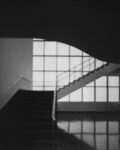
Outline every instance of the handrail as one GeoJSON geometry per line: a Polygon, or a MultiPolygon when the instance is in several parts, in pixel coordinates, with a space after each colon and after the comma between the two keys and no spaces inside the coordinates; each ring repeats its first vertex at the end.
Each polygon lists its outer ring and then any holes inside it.
{"type": "MultiPolygon", "coordinates": [[[[90,62],[92,63],[89,63],[89,67],[90,66],[95,62],[90,62]]],[[[65,77],[64,77],[58,80],[59,81],[67,77],[69,76],[67,76],[65,77]]],[[[76,71],[73,72],[72,71],[71,75],[74,74],[74,72],[76,72],[76,71]]],[[[84,67],[84,68],[88,67],[88,65],[87,65],[85,66],[84,67]]],[[[83,69],[77,71],[79,71],[79,72],[83,69]]],[[[84,71],[83,70],[83,72],[84,72],[84,71]]]]}
{"type": "MultiPolygon", "coordinates": [[[[86,60],[75,66],[70,69],[67,70],[62,72],[61,74],[57,75],[57,78],[60,78],[58,77],[65,73],[70,71],[74,68],[76,68],[81,65],[85,63],[86,62],[90,61],[92,59],[96,61],[100,61],[98,60],[94,58],[90,57],[90,58],[86,60]]],[[[104,65],[104,62],[102,61],[100,62],[103,62],[104,65]]]]}
{"type": "Polygon", "coordinates": [[[67,70],[62,72],[61,74],[57,75],[57,78],[66,72],[68,72],[74,68],[75,68],[88,61],[89,60],[93,58],[90,58],[86,60],[75,66],[70,69],[67,70]]]}
{"type": "MultiPolygon", "coordinates": [[[[83,64],[89,60],[89,64],[84,66],[84,68],[89,67],[91,67],[92,63],[93,65],[95,61],[96,64],[99,60],[92,58],[88,59],[85,61],[81,63],[83,65],[85,65],[83,64]],[[93,59],[93,60],[91,63],[90,60],[93,59]]],[[[75,71],[71,73],[68,75],[66,75],[66,76],[59,79],[58,78],[57,76],[57,81],[60,82],[60,81],[65,79],[66,78],[70,75],[74,74],[79,71],[80,73],[80,71],[83,72],[84,72],[83,68],[79,68],[82,70],[75,71]]],[[[106,64],[104,61],[101,61],[101,66],[97,67],[95,67],[95,69],[100,67],[106,64]]],[[[87,72],[87,74],[92,71],[92,69],[88,69],[90,70],[87,72]]],[[[65,73],[60,74],[62,75],[69,72],[65,71],[63,72],[65,73]]],[[[78,65],[72,68],[75,68],[80,65],[80,64],[78,65]]],[[[82,74],[81,78],[83,76],[82,74]]],[[[73,69],[68,69],[71,70],[73,69]]],[[[58,76],[60,77],[60,75],[58,76]]],[[[95,64],[95,66],[96,66],[96,65],[95,64]]],[[[70,81],[69,80],[69,82],[70,82],[70,81]]]]}
{"type": "Polygon", "coordinates": [[[23,78],[23,75],[20,76],[12,83],[7,87],[1,95],[4,95],[11,87],[12,89],[12,85],[13,87],[17,82],[23,78]]]}
{"type": "Polygon", "coordinates": [[[57,98],[56,100],[57,94],[57,89],[55,89],[54,94],[53,102],[52,111],[52,119],[55,121],[56,120],[55,115],[56,106],[56,102],[57,98]]]}
{"type": "Polygon", "coordinates": [[[2,92],[1,96],[2,96],[10,89],[19,81],[23,78],[24,79],[30,82],[33,82],[29,80],[22,75],[21,75],[12,83],[2,92]]]}
{"type": "MultiPolygon", "coordinates": [[[[58,80],[58,82],[68,77],[68,75],[58,80]]],[[[71,75],[73,74],[77,71],[75,71],[71,73],[69,74],[71,75]]],[[[85,69],[88,65],[85,65],[87,66],[84,66],[85,69]]],[[[91,65],[91,64],[90,63],[90,65],[91,65]]],[[[79,71],[80,73],[80,70],[79,71]]]]}
{"type": "MultiPolygon", "coordinates": [[[[58,80],[58,82],[68,77],[68,74],[67,76],[62,78],[58,80]]],[[[70,74],[70,75],[74,74],[76,71],[75,71],[70,74]]],[[[85,68],[89,66],[87,65],[85,66],[83,67],[85,68]]],[[[88,64],[90,65],[94,64],[92,63],[88,64]]],[[[80,73],[80,70],[79,71],[80,73]]],[[[84,71],[83,70],[83,72],[84,72],[84,71]]]]}

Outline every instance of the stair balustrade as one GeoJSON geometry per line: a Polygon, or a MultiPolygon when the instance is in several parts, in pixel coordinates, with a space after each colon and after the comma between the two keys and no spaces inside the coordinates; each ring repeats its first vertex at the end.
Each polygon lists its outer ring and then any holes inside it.
{"type": "Polygon", "coordinates": [[[62,74],[57,75],[57,90],[59,90],[59,88],[63,88],[65,85],[69,85],[68,84],[73,82],[79,78],[81,78],[93,71],[105,65],[106,63],[106,62],[98,60],[94,58],[90,58],[86,60],[77,65],[70,69],[61,73],[62,74]]]}

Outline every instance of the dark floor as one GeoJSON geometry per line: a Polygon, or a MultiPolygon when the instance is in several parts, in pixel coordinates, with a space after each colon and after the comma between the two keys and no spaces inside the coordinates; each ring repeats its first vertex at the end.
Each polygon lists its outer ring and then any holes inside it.
{"type": "Polygon", "coordinates": [[[57,122],[58,130],[58,141],[57,145],[58,149],[56,150],[120,150],[120,119],[119,114],[115,113],[59,113],[58,116],[58,124],[57,122]]]}
{"type": "Polygon", "coordinates": [[[18,91],[2,110],[0,112],[0,150],[120,150],[120,114],[118,113],[77,113],[57,113],[57,121],[52,121],[52,110],[53,92],[40,92],[22,91],[18,91]]]}
{"type": "MultiPolygon", "coordinates": [[[[30,143],[29,142],[34,140],[29,140],[28,139],[28,143],[26,142],[27,146],[26,150],[29,148],[29,150],[81,150],[120,150],[120,119],[119,114],[115,113],[58,113],[57,116],[58,121],[57,122],[57,134],[56,138],[57,144],[56,148],[49,148],[48,144],[51,144],[51,137],[46,130],[46,132],[38,132],[38,129],[41,129],[41,126],[44,130],[48,124],[41,125],[42,122],[37,121],[32,123],[35,125],[31,125],[27,124],[27,127],[24,123],[23,130],[24,128],[24,133],[23,137],[21,134],[20,138],[21,137],[25,138],[27,135],[27,138],[35,139],[34,144],[30,143]],[[36,137],[33,137],[31,127],[34,127],[33,132],[36,137]],[[43,145],[40,144],[45,144],[47,149],[43,148],[43,145]],[[44,143],[41,143],[41,139],[44,139],[44,143]],[[27,130],[28,131],[30,130],[29,134],[27,134],[27,130]],[[34,132],[37,131],[37,133],[34,132]]],[[[0,150],[23,150],[23,142],[21,141],[25,141],[27,140],[25,139],[21,140],[23,139],[18,140],[17,129],[18,128],[15,129],[14,126],[10,128],[14,130],[16,132],[4,130],[3,134],[6,136],[1,136],[5,139],[1,139],[0,144],[0,150]],[[16,138],[13,142],[11,138],[7,137],[8,135],[16,138]],[[5,149],[1,149],[3,144],[5,149]],[[15,134],[17,135],[11,135],[12,134],[16,133],[15,134]],[[12,149],[9,147],[13,147],[12,149]],[[9,141],[6,140],[9,139],[9,141]]],[[[9,126],[11,121],[10,120],[3,126],[9,126]]],[[[51,128],[52,126],[48,127],[51,128]]],[[[2,128],[1,131],[2,133],[2,128]]]]}

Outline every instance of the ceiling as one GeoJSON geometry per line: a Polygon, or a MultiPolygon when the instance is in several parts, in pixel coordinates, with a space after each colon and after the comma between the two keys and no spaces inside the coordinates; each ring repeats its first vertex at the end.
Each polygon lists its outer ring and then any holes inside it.
{"type": "Polygon", "coordinates": [[[120,56],[119,54],[120,48],[120,1],[118,0],[110,1],[106,0],[102,1],[90,0],[45,0],[30,2],[32,1],[11,1],[9,2],[4,0],[0,2],[0,38],[6,37],[36,38],[41,38],[49,40],[53,40],[67,43],[72,45],[90,54],[90,55],[109,62],[116,62],[120,63],[120,56]]]}

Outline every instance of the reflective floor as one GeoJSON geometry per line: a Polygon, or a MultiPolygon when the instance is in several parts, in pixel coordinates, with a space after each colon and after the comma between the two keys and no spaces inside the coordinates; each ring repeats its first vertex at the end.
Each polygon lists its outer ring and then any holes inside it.
{"type": "Polygon", "coordinates": [[[58,146],[57,144],[58,150],[83,150],[120,150],[120,123],[119,114],[115,114],[111,113],[112,114],[107,114],[101,113],[103,114],[98,113],[94,114],[80,113],[60,113],[62,114],[58,114],[58,124],[57,122],[58,130],[58,146]]]}

